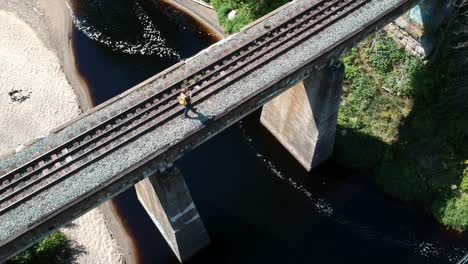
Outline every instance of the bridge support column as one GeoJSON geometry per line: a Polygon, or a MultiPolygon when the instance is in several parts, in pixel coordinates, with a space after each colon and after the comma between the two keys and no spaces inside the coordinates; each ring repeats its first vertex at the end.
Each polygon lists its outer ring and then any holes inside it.
{"type": "Polygon", "coordinates": [[[337,118],[344,75],[344,67],[341,62],[335,65],[326,67],[317,73],[294,86],[264,105],[261,116],[261,122],[293,156],[309,171],[319,165],[331,156],[334,144],[337,118]]]}
{"type": "Polygon", "coordinates": [[[180,170],[175,167],[157,175],[149,176],[135,185],[137,193],[138,199],[145,209],[180,261],[182,262],[187,260],[203,248],[210,244],[210,240],[205,228],[192,199],[180,170]]]}
{"type": "Polygon", "coordinates": [[[421,12],[421,21],[422,19],[424,33],[420,40],[423,47],[427,56],[430,56],[436,48],[440,43],[441,37],[440,31],[441,27],[453,13],[455,6],[455,0],[423,0],[419,5],[421,12]]]}

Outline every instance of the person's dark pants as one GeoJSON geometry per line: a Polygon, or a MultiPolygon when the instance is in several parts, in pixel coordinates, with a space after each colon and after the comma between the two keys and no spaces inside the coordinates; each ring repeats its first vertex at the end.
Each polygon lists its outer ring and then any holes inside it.
{"type": "Polygon", "coordinates": [[[194,109],[193,108],[191,104],[187,104],[185,107],[184,112],[184,117],[186,117],[187,119],[188,115],[189,110],[190,110],[194,109]]]}

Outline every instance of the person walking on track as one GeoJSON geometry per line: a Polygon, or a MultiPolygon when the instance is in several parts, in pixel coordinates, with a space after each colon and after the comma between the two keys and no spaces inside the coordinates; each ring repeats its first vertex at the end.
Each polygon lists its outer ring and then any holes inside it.
{"type": "Polygon", "coordinates": [[[188,115],[189,110],[191,110],[196,113],[196,111],[192,104],[191,103],[192,92],[187,88],[183,88],[178,98],[179,104],[183,105],[185,107],[184,112],[184,117],[186,118],[190,117],[188,115]]]}

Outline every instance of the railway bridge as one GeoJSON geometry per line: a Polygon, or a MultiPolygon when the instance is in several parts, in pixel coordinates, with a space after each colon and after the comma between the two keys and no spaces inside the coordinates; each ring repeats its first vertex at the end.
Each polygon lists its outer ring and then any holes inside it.
{"type": "Polygon", "coordinates": [[[417,0],[295,0],[285,5],[233,35],[209,47],[193,57],[175,65],[103,104],[86,112],[76,119],[53,131],[47,136],[0,160],[0,263],[36,242],[49,233],[136,184],[138,197],[148,213],[180,260],[186,260],[211,242],[179,170],[172,165],[178,158],[264,105],[261,121],[306,169],[310,170],[328,158],[332,152],[344,70],[340,60],[344,52],[368,35],[380,29],[416,4],[417,0]],[[183,87],[191,88],[197,113],[185,120],[176,98],[183,87]]]}

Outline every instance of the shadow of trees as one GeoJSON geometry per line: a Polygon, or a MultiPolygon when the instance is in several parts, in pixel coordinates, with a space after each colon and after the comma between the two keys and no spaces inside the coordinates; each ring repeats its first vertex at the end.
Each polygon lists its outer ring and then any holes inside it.
{"type": "MultiPolygon", "coordinates": [[[[396,139],[392,142],[386,142],[371,133],[367,133],[358,127],[343,125],[337,127],[337,133],[334,158],[339,164],[374,175],[377,183],[384,191],[394,197],[426,207],[441,222],[450,227],[465,231],[468,227],[468,60],[468,49],[466,43],[468,34],[466,17],[460,15],[449,27],[447,34],[439,49],[439,54],[434,55],[429,61],[421,64],[412,71],[409,85],[412,102],[411,112],[400,121],[396,139]]],[[[461,14],[468,10],[466,3],[461,9],[461,14]]],[[[371,96],[378,97],[378,93],[371,96]]]]}

